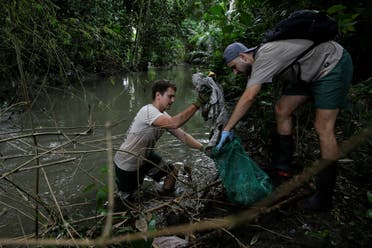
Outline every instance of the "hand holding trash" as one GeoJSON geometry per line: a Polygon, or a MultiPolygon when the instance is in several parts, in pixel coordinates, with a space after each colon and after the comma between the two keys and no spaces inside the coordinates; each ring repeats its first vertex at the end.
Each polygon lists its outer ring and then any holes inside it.
{"type": "Polygon", "coordinates": [[[222,131],[220,140],[217,146],[216,145],[217,150],[220,150],[225,143],[229,141],[233,140],[234,136],[233,132],[229,131],[222,131]]]}
{"type": "Polygon", "coordinates": [[[209,102],[210,97],[212,92],[212,88],[208,85],[203,84],[201,87],[196,100],[193,104],[198,108],[199,108],[203,105],[209,102]]]}

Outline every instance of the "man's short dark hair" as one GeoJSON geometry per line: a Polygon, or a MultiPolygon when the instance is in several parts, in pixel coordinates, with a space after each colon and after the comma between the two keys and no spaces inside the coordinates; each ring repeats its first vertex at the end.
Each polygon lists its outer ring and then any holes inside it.
{"type": "Polygon", "coordinates": [[[153,82],[152,89],[152,100],[154,100],[157,92],[158,92],[162,95],[166,92],[168,88],[172,88],[175,92],[177,90],[176,85],[172,83],[168,80],[163,79],[161,80],[157,80],[153,82]]]}

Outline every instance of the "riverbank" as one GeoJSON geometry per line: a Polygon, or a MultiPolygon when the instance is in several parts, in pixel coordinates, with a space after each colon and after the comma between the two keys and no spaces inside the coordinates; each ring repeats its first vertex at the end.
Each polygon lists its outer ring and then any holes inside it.
{"type": "MultiPolygon", "coordinates": [[[[106,239],[110,247],[130,247],[129,238],[137,239],[151,247],[151,238],[144,239],[144,233],[138,232],[153,230],[150,234],[156,236],[176,235],[192,247],[367,247],[371,241],[370,227],[371,219],[366,215],[372,206],[366,195],[372,188],[371,178],[372,174],[370,151],[372,145],[370,139],[356,148],[341,159],[334,197],[334,205],[330,212],[306,212],[297,207],[297,202],[314,191],[312,180],[293,191],[274,204],[266,206],[265,211],[260,211],[248,216],[252,210],[247,206],[239,206],[228,202],[212,161],[202,153],[193,151],[183,154],[183,149],[179,150],[179,144],[172,139],[168,139],[160,144],[160,149],[173,159],[180,159],[180,153],[183,158],[179,163],[180,173],[176,194],[171,197],[161,197],[155,192],[159,185],[147,180],[137,202],[116,207],[110,236],[106,239]]],[[[39,240],[52,244],[56,237],[67,245],[76,242],[91,242],[90,245],[99,244],[103,228],[106,224],[106,211],[103,204],[107,197],[107,188],[105,188],[104,167],[106,156],[98,153],[97,149],[104,152],[106,148],[103,126],[95,124],[89,133],[81,129],[78,133],[62,129],[79,123],[67,121],[78,121],[84,124],[90,115],[82,116],[83,110],[73,110],[76,115],[69,119],[62,116],[54,116],[53,122],[57,124],[55,134],[71,138],[64,140],[71,144],[52,156],[59,162],[63,162],[62,158],[73,160],[72,166],[50,167],[44,176],[55,183],[42,196],[45,201],[50,202],[53,209],[49,217],[43,209],[43,227],[39,240]],[[52,192],[57,192],[57,203],[51,197],[52,192]],[[87,160],[87,153],[95,154],[95,158],[87,160]],[[78,209],[83,205],[90,210],[84,212],[78,209]],[[88,166],[81,169],[82,157],[88,166]],[[62,208],[63,215],[58,215],[57,206],[62,208]],[[72,187],[71,191],[66,191],[67,187],[72,187]],[[83,176],[87,182],[82,184],[83,176]],[[95,141],[93,150],[91,141],[95,141]]],[[[272,118],[272,96],[264,93],[257,101],[254,110],[237,127],[237,134],[242,138],[246,151],[264,170],[268,169],[270,140],[269,136],[274,125],[272,118]]],[[[337,137],[340,142],[347,140],[368,126],[370,122],[370,85],[357,85],[352,89],[350,106],[340,116],[337,126],[337,137]]],[[[318,141],[312,126],[312,109],[306,106],[296,114],[296,162],[305,166],[310,164],[319,157],[318,141]]],[[[69,99],[68,106],[54,96],[53,112],[59,102],[64,108],[56,113],[71,113],[74,98],[77,107],[82,107],[81,98],[67,90],[61,99],[69,99]]],[[[94,115],[106,117],[107,109],[122,116],[122,106],[130,106],[129,97],[121,97],[122,101],[112,105],[104,104],[107,100],[102,100],[100,111],[94,115]],[[113,111],[113,105],[119,106],[117,110],[113,111]]],[[[122,85],[103,83],[101,88],[93,88],[91,92],[107,92],[108,84],[112,86],[107,102],[116,94],[121,95],[122,85]]],[[[40,147],[45,150],[51,152],[61,140],[52,138],[40,147]]],[[[30,146],[24,142],[15,142],[10,146],[6,146],[4,140],[4,147],[8,149],[15,146],[20,151],[28,150],[30,146]]],[[[198,137],[205,138],[201,123],[195,123],[192,129],[198,137]]],[[[24,177],[13,180],[31,185],[32,178],[25,172],[24,177]]],[[[1,189],[12,189],[3,191],[0,196],[7,197],[4,193],[14,192],[14,188],[4,184],[1,189]]],[[[0,210],[0,215],[5,218],[9,217],[14,208],[10,208],[6,211],[0,210]]],[[[142,84],[138,84],[136,97],[143,97],[142,84]]],[[[13,129],[21,131],[10,119],[4,120],[13,129]]],[[[120,135],[114,137],[114,145],[118,145],[122,139],[120,135]]],[[[4,227],[9,227],[11,223],[17,229],[18,223],[4,222],[4,227]]],[[[24,215],[32,217],[32,209],[28,208],[24,215]]],[[[32,244],[27,241],[20,241],[23,245],[32,244]]],[[[188,93],[180,103],[187,101],[188,93]]],[[[45,133],[46,129],[41,129],[39,133],[45,133]]],[[[2,161],[6,165],[10,158],[2,161]]],[[[33,200],[26,202],[32,206],[33,200]]],[[[4,244],[4,239],[0,239],[0,244],[4,244]]],[[[97,97],[91,97],[97,103],[97,97]]]]}

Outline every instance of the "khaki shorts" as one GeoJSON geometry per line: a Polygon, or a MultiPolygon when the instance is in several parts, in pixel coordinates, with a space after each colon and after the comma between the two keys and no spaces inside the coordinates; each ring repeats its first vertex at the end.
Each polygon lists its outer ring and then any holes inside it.
{"type": "Polygon", "coordinates": [[[314,102],[315,108],[324,109],[331,109],[344,108],[347,103],[347,95],[349,91],[353,74],[353,67],[351,58],[348,52],[345,49],[341,58],[337,65],[325,76],[314,82],[306,84],[290,84],[283,90],[283,95],[299,95],[310,96],[314,102]]]}

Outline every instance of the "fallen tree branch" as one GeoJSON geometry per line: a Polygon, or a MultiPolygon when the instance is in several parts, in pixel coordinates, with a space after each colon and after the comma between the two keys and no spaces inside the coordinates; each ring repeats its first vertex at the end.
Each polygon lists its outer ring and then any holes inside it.
{"type": "Polygon", "coordinates": [[[75,138],[67,142],[53,148],[44,152],[39,154],[36,156],[25,162],[13,169],[7,172],[3,173],[0,177],[0,179],[2,179],[18,171],[22,168],[24,167],[31,162],[38,159],[43,156],[54,151],[63,147],[70,144],[80,136],[76,136],[75,138]]]}
{"type": "MultiPolygon", "coordinates": [[[[48,127],[44,127],[40,128],[35,127],[34,130],[37,131],[41,131],[50,129],[55,130],[57,129],[59,133],[60,132],[59,130],[79,129],[86,129],[91,127],[89,126],[81,126],[59,127],[52,126],[48,127]]],[[[8,135],[10,134],[24,132],[29,132],[33,130],[29,129],[21,129],[23,130],[19,130],[4,132],[0,133],[0,136],[8,135]]],[[[127,121],[127,118],[116,121],[114,124],[112,124],[113,127],[119,124],[124,121],[127,121]]],[[[106,126],[104,125],[94,125],[94,128],[103,128],[106,126]]],[[[23,105],[27,104],[24,102],[19,102],[22,103],[23,105]]],[[[57,131],[53,131],[56,132],[57,132],[57,131]]],[[[118,136],[117,134],[116,136],[118,136]]],[[[114,135],[113,137],[115,137],[114,135]]]]}
{"type": "Polygon", "coordinates": [[[7,142],[13,140],[14,140],[33,137],[38,136],[42,136],[57,135],[55,136],[66,135],[74,136],[78,135],[82,136],[85,135],[89,135],[91,131],[91,129],[88,129],[88,130],[81,132],[77,132],[64,134],[64,133],[60,131],[50,132],[34,133],[30,133],[22,135],[12,137],[0,140],[0,143],[7,142]]]}
{"type": "Polygon", "coordinates": [[[222,230],[233,238],[237,243],[240,247],[244,248],[248,248],[251,247],[246,245],[242,242],[229,231],[227,229],[223,228],[222,229],[222,230]]]}
{"type": "MultiPolygon", "coordinates": [[[[63,239],[59,240],[51,239],[46,239],[40,240],[36,239],[22,240],[0,239],[0,245],[45,245],[68,246],[80,245],[85,246],[103,246],[142,239],[145,237],[150,238],[166,235],[170,235],[179,234],[202,231],[220,228],[231,228],[244,223],[245,224],[255,219],[260,215],[268,212],[268,207],[290,193],[329,165],[329,162],[321,160],[313,163],[313,165],[307,168],[299,175],[278,187],[271,195],[244,211],[240,213],[221,218],[217,218],[209,220],[205,220],[197,223],[185,224],[177,226],[173,226],[159,230],[143,232],[132,233],[106,239],[77,239],[73,240],[69,239],[63,239]]],[[[367,127],[358,134],[345,141],[340,148],[341,154],[343,156],[352,151],[355,147],[368,140],[372,137],[372,127],[367,127]]]]}
{"type": "Polygon", "coordinates": [[[39,168],[43,168],[51,166],[60,164],[70,162],[76,160],[76,158],[74,157],[72,158],[66,159],[64,160],[56,161],[49,163],[41,164],[36,166],[32,166],[24,168],[19,169],[19,171],[24,171],[31,170],[39,168]]]}

